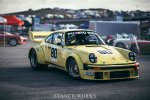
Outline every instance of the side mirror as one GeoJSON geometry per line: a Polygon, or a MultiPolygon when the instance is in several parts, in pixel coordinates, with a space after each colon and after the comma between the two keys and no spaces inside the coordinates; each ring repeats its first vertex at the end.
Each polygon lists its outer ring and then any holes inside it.
{"type": "Polygon", "coordinates": [[[57,45],[60,46],[64,47],[65,43],[64,45],[64,42],[58,42],[57,45]]]}

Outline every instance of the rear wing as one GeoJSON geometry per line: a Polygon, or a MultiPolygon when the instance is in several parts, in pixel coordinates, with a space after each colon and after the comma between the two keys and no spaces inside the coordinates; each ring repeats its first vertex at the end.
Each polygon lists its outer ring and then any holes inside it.
{"type": "Polygon", "coordinates": [[[36,43],[41,43],[43,39],[47,37],[47,36],[53,32],[49,31],[30,31],[29,33],[29,37],[31,40],[32,41],[36,43]]]}

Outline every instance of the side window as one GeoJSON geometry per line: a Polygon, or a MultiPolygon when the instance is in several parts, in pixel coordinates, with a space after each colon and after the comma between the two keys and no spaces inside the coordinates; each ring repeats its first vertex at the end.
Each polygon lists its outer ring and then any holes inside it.
{"type": "Polygon", "coordinates": [[[76,35],[74,34],[70,34],[68,35],[67,33],[66,38],[66,45],[75,45],[76,43],[76,35]]]}
{"type": "Polygon", "coordinates": [[[55,33],[53,37],[53,42],[52,43],[57,45],[57,43],[60,43],[62,41],[63,35],[62,33],[55,33]]]}
{"type": "Polygon", "coordinates": [[[54,35],[50,35],[48,38],[47,37],[45,41],[48,43],[52,43],[52,36],[54,35]]]}

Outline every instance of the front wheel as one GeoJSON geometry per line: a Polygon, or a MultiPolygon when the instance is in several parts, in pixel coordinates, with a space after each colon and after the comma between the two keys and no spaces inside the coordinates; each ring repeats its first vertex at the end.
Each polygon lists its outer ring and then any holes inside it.
{"type": "Polygon", "coordinates": [[[40,64],[38,63],[37,56],[35,50],[32,50],[30,53],[30,60],[31,68],[34,70],[44,70],[48,68],[48,65],[46,64],[40,64]]]}
{"type": "Polygon", "coordinates": [[[132,51],[137,54],[139,53],[139,52],[135,44],[133,44],[130,49],[132,51]]]}
{"type": "Polygon", "coordinates": [[[11,46],[16,46],[17,44],[17,40],[15,39],[10,39],[8,44],[11,46]]]}
{"type": "Polygon", "coordinates": [[[72,78],[76,79],[79,79],[80,77],[79,68],[77,63],[75,59],[72,58],[68,61],[67,66],[68,73],[72,78]]]}

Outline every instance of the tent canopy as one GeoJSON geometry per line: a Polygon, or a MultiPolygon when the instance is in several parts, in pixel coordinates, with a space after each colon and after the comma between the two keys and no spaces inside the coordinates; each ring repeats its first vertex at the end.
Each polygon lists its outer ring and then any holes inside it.
{"type": "MultiPolygon", "coordinates": [[[[3,18],[7,20],[6,24],[7,22],[7,25],[14,25],[21,26],[25,23],[19,19],[15,16],[2,16],[3,18]]],[[[3,24],[5,22],[0,22],[0,24],[3,24]]]]}
{"type": "Polygon", "coordinates": [[[0,16],[0,23],[6,23],[8,21],[6,19],[0,16]]]}

